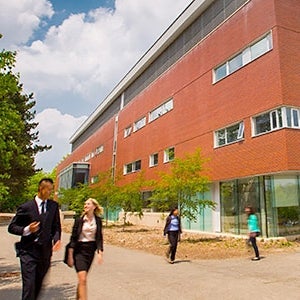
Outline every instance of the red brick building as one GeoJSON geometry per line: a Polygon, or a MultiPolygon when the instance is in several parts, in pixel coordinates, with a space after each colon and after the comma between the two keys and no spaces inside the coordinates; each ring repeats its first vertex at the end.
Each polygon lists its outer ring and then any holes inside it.
{"type": "Polygon", "coordinates": [[[124,182],[132,180],[138,171],[143,170],[147,178],[155,178],[158,170],[166,170],[174,156],[179,157],[200,147],[204,156],[211,158],[209,166],[212,183],[208,196],[219,204],[216,211],[207,210],[200,215],[197,222],[183,224],[187,229],[244,234],[247,229],[243,211],[246,204],[254,205],[260,218],[261,231],[264,236],[300,234],[300,21],[300,0],[194,0],[135,65],[71,138],[72,152],[58,167],[59,187],[70,187],[77,181],[94,181],[98,173],[112,168],[122,170],[124,182]]]}

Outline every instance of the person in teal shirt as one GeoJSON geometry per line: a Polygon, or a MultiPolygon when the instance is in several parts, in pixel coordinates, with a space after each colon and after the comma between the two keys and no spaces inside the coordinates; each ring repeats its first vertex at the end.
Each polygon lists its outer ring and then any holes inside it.
{"type": "Polygon", "coordinates": [[[259,252],[256,241],[256,237],[260,235],[260,230],[258,222],[258,219],[254,212],[253,208],[249,206],[248,205],[245,209],[245,213],[247,214],[248,218],[247,220],[248,224],[249,236],[249,240],[251,243],[255,253],[255,257],[251,259],[254,261],[260,260],[259,252]]]}

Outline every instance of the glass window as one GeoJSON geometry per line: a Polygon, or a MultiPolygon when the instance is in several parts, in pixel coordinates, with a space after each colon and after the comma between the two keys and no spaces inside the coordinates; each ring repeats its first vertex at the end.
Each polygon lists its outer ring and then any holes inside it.
{"type": "Polygon", "coordinates": [[[134,165],[134,171],[142,170],[141,169],[141,160],[139,160],[135,162],[134,165]]]}
{"type": "Polygon", "coordinates": [[[136,160],[138,161],[135,161],[131,163],[124,165],[123,173],[126,174],[141,170],[141,160],[136,160]]]}
{"type": "Polygon", "coordinates": [[[254,44],[250,47],[251,51],[251,59],[253,60],[257,58],[265,53],[270,50],[270,45],[269,38],[270,40],[270,35],[267,36],[254,44]]]}
{"type": "Polygon", "coordinates": [[[126,128],[125,127],[124,134],[124,138],[130,135],[132,130],[132,127],[130,126],[126,128]]]}
{"type": "Polygon", "coordinates": [[[104,147],[105,146],[101,145],[100,146],[96,148],[95,153],[97,155],[103,152],[104,151],[104,147]]]}
{"type": "Polygon", "coordinates": [[[170,99],[170,100],[166,102],[149,113],[149,122],[150,122],[156,119],[165,114],[169,111],[173,109],[173,99],[170,99]]]}
{"type": "Polygon", "coordinates": [[[213,72],[214,74],[214,83],[234,72],[262,55],[272,49],[272,37],[270,33],[264,37],[260,40],[247,47],[242,51],[238,53],[231,59],[226,62],[220,66],[215,68],[213,72]]]}
{"type": "Polygon", "coordinates": [[[293,126],[295,127],[299,127],[299,110],[293,109],[292,110],[293,122],[293,126]]]}
{"type": "Polygon", "coordinates": [[[247,234],[248,231],[247,226],[247,217],[244,211],[245,207],[248,205],[252,206],[256,212],[257,217],[260,218],[260,213],[259,184],[257,176],[252,178],[248,178],[220,183],[221,216],[222,232],[225,232],[235,234],[247,234]]]}
{"type": "Polygon", "coordinates": [[[150,158],[149,165],[150,167],[158,165],[158,153],[156,153],[151,155],[150,154],[150,158]]]}
{"type": "Polygon", "coordinates": [[[132,171],[132,163],[128,164],[126,166],[126,174],[133,172],[132,171]]]}
{"type": "Polygon", "coordinates": [[[133,126],[133,130],[134,132],[140,129],[146,125],[146,117],[144,117],[135,122],[133,126]]]}
{"type": "Polygon", "coordinates": [[[290,108],[288,107],[284,107],[276,109],[270,112],[265,113],[253,118],[255,134],[256,135],[285,127],[290,127],[299,128],[299,110],[290,108]]]}
{"type": "Polygon", "coordinates": [[[256,135],[261,133],[268,132],[271,130],[270,119],[270,113],[265,113],[267,114],[263,114],[254,118],[255,122],[255,133],[256,135]]]}
{"type": "Polygon", "coordinates": [[[237,70],[243,66],[242,53],[240,53],[228,62],[229,68],[229,73],[232,73],[237,70]]]}
{"type": "Polygon", "coordinates": [[[237,234],[238,232],[238,228],[236,218],[236,209],[237,207],[235,194],[234,187],[234,181],[229,181],[231,182],[224,182],[220,184],[220,189],[221,211],[221,228],[222,232],[237,234]]]}
{"type": "Polygon", "coordinates": [[[299,127],[299,111],[300,110],[288,107],[287,107],[285,108],[286,114],[286,121],[287,127],[299,127]]]}
{"type": "Polygon", "coordinates": [[[243,121],[232,126],[219,130],[215,133],[216,139],[215,144],[216,146],[220,146],[232,143],[237,141],[243,138],[244,136],[244,125],[243,121]]]}
{"type": "Polygon", "coordinates": [[[164,162],[168,162],[174,160],[175,156],[175,151],[174,147],[173,147],[166,149],[164,152],[164,162]]]}
{"type": "Polygon", "coordinates": [[[217,81],[227,76],[227,63],[224,64],[215,69],[215,81],[217,81]]]}
{"type": "Polygon", "coordinates": [[[225,135],[226,135],[225,129],[221,129],[223,130],[219,130],[217,133],[217,144],[218,146],[225,145],[226,143],[226,139],[225,135]]]}
{"type": "Polygon", "coordinates": [[[237,139],[242,139],[244,136],[244,122],[240,122],[242,123],[239,123],[239,128],[238,132],[237,139]]]}
{"type": "Polygon", "coordinates": [[[226,129],[227,133],[227,143],[231,143],[237,140],[238,133],[239,129],[239,124],[236,124],[236,125],[229,127],[226,129]]]}
{"type": "Polygon", "coordinates": [[[278,231],[278,235],[282,236],[300,233],[300,212],[299,199],[298,180],[297,176],[287,175],[277,175],[273,177],[274,183],[273,185],[274,189],[274,205],[275,211],[273,211],[275,217],[277,221],[278,231]]]}

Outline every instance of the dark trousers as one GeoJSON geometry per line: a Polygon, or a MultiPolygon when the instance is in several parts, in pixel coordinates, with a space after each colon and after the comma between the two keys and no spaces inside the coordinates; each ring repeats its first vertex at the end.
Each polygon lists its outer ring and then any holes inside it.
{"type": "Polygon", "coordinates": [[[256,258],[257,257],[259,257],[259,252],[256,241],[256,237],[255,236],[251,237],[251,235],[249,239],[251,243],[255,253],[256,258]]]}
{"type": "Polygon", "coordinates": [[[20,260],[23,286],[22,287],[22,300],[34,300],[38,299],[41,289],[44,278],[49,268],[50,264],[50,258],[40,257],[35,256],[30,253],[21,250],[20,256],[20,260]]]}
{"type": "Polygon", "coordinates": [[[175,258],[177,247],[179,236],[179,231],[168,231],[168,238],[169,244],[168,255],[170,255],[170,260],[173,261],[175,260],[175,258]]]}

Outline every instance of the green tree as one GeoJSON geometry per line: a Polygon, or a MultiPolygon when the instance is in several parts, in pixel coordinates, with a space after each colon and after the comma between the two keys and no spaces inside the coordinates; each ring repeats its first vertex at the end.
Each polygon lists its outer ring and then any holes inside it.
{"type": "Polygon", "coordinates": [[[118,206],[117,201],[113,200],[117,198],[118,198],[118,194],[120,189],[116,186],[112,177],[112,171],[111,169],[107,171],[99,173],[97,182],[94,187],[92,187],[93,193],[92,191],[92,196],[104,207],[105,213],[106,225],[108,225],[108,214],[110,209],[115,210],[113,209],[118,209],[118,206]]]}
{"type": "Polygon", "coordinates": [[[80,216],[83,211],[84,202],[89,198],[93,196],[92,194],[93,192],[89,185],[87,184],[78,184],[76,187],[68,189],[60,189],[58,193],[59,194],[58,199],[58,201],[60,205],[68,207],[68,209],[74,211],[76,214],[76,216],[80,216]]]}
{"type": "Polygon", "coordinates": [[[136,179],[127,184],[120,186],[113,200],[114,202],[114,206],[123,209],[124,214],[123,219],[123,225],[125,226],[127,223],[127,219],[128,213],[133,213],[137,214],[141,218],[143,215],[143,204],[144,204],[142,196],[142,189],[146,186],[150,186],[151,182],[145,180],[143,172],[137,174],[136,179]]]}
{"type": "Polygon", "coordinates": [[[15,74],[13,70],[16,60],[16,53],[4,50],[0,52],[0,99],[1,103],[0,108],[0,204],[0,211],[11,211],[24,200],[22,196],[28,179],[35,173],[34,158],[37,153],[52,148],[49,146],[42,146],[38,144],[38,131],[36,131],[37,123],[33,122],[35,115],[34,107],[33,94],[26,95],[23,91],[23,87],[19,80],[19,74],[15,74]]]}
{"type": "MultiPolygon", "coordinates": [[[[37,193],[38,185],[39,181],[43,178],[51,178],[55,183],[56,173],[56,169],[54,168],[50,173],[42,171],[42,170],[37,171],[34,175],[29,178],[28,178],[25,190],[23,194],[23,198],[27,200],[28,200],[34,197],[37,193]]],[[[52,197],[54,196],[53,194],[52,197]]]]}
{"type": "Polygon", "coordinates": [[[162,211],[168,211],[171,207],[178,206],[180,211],[181,216],[185,217],[190,220],[195,220],[201,209],[206,207],[215,208],[215,202],[209,199],[203,199],[199,196],[204,194],[205,192],[209,190],[209,178],[205,175],[203,175],[204,169],[204,164],[208,160],[202,157],[200,148],[196,150],[193,154],[186,154],[184,158],[175,158],[171,164],[170,173],[166,173],[164,172],[160,173],[160,178],[157,182],[151,198],[151,206],[157,208],[162,211]]]}

